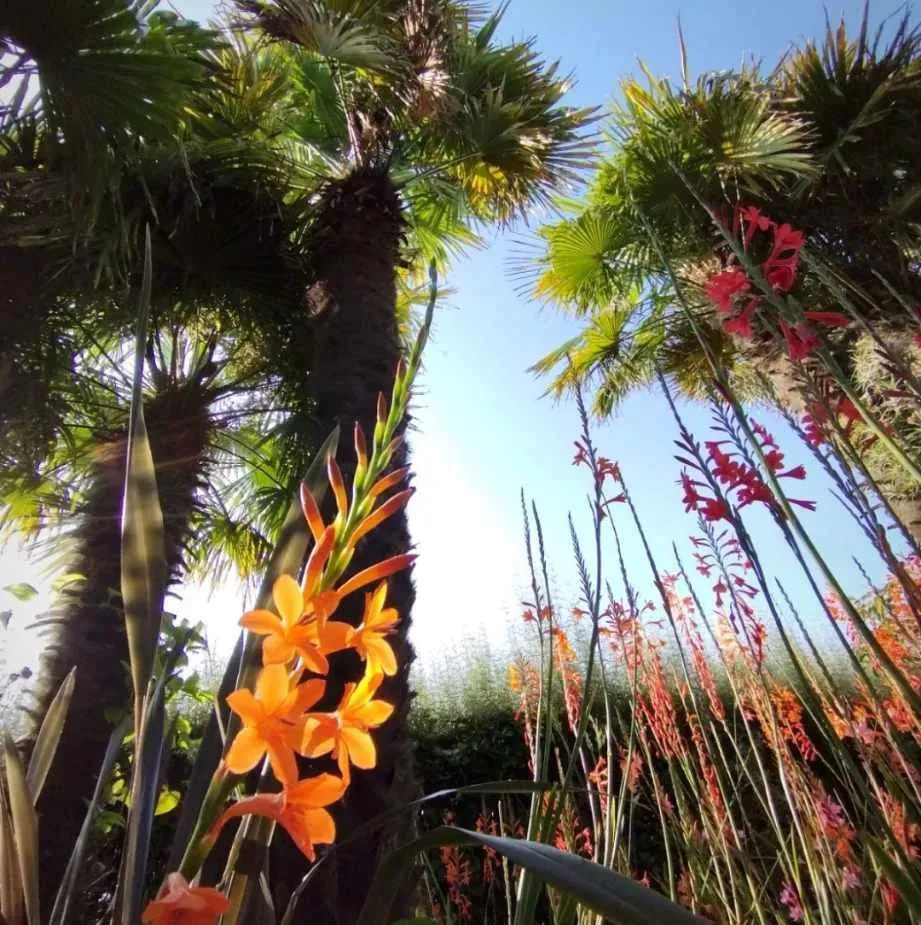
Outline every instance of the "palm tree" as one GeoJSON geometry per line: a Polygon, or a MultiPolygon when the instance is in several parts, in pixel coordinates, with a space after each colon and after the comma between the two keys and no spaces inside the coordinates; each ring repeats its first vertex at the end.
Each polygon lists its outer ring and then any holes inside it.
{"type": "MultiPolygon", "coordinates": [[[[469,240],[469,223],[512,220],[529,206],[544,202],[584,164],[588,147],[579,133],[589,114],[560,104],[568,82],[535,53],[532,42],[501,44],[495,40],[502,13],[484,17],[470,4],[448,0],[316,0],[239,0],[243,20],[291,50],[303,70],[302,84],[313,97],[309,118],[325,111],[329,129],[322,134],[329,170],[311,198],[311,216],[302,242],[314,280],[305,292],[305,307],[314,327],[314,351],[309,358],[317,433],[325,435],[337,423],[347,435],[355,422],[370,434],[379,393],[389,394],[401,349],[395,309],[401,266],[431,243],[431,227],[449,228],[451,244],[469,240]]],[[[340,832],[408,799],[414,793],[406,718],[410,698],[408,676],[413,656],[407,637],[413,593],[409,574],[391,581],[391,601],[404,617],[395,644],[401,672],[386,683],[385,696],[396,705],[396,718],[379,737],[377,769],[357,776],[339,824],[340,832]]],[[[340,890],[329,891],[329,921],[355,921],[378,850],[388,836],[367,839],[341,860],[340,890]]],[[[408,549],[410,542],[404,515],[392,518],[356,552],[353,569],[408,549]]],[[[359,667],[347,655],[333,664],[327,687],[331,703],[359,667]]],[[[356,463],[350,441],[344,440],[338,460],[348,479],[356,463]]],[[[341,618],[358,623],[361,600],[345,605],[341,618]]]]}
{"type": "MultiPolygon", "coordinates": [[[[887,45],[870,36],[866,16],[856,39],[830,26],[821,48],[812,42],[787,54],[771,75],[761,76],[755,68],[703,76],[692,84],[684,72],[680,88],[650,76],[646,86],[629,79],[612,117],[613,153],[601,165],[585,202],[573,206],[574,215],[540,230],[540,257],[522,270],[536,294],[587,320],[581,334],[534,365],[539,374],[555,373],[550,389],[558,394],[577,381],[597,383],[595,410],[607,415],[627,393],[650,382],[657,364],[687,395],[705,394],[710,369],[676,296],[669,272],[646,229],[650,227],[683,287],[684,297],[744,394],[766,397],[757,374],[766,375],[780,402],[802,408],[798,376],[773,336],[742,340],[723,333],[703,292],[703,283],[720,267],[721,240],[695,193],[716,213],[730,214],[737,204],[757,204],[767,215],[804,230],[808,247],[847,286],[857,286],[867,297],[860,303],[867,318],[903,330],[917,326],[888,286],[913,301],[918,295],[918,191],[921,187],[917,139],[910,126],[921,110],[921,34],[903,18],[887,45]]],[[[813,309],[841,308],[821,282],[806,272],[799,281],[801,301],[813,309]]],[[[833,350],[844,367],[852,370],[856,330],[832,337],[833,350]]],[[[899,485],[886,488],[894,505],[901,501],[899,485]]]]}

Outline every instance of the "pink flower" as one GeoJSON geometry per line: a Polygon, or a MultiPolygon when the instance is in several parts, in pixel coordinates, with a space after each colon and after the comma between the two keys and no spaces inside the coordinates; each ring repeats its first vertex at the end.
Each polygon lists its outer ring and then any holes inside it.
{"type": "Polygon", "coordinates": [[[779,900],[785,907],[792,922],[799,922],[803,920],[803,911],[799,895],[793,886],[787,881],[783,886],[779,895],[779,900]]]}

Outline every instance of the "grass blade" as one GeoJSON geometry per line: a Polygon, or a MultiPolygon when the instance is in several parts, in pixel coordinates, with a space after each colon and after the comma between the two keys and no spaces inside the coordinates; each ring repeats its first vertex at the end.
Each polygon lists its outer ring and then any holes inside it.
{"type": "Polygon", "coordinates": [[[38,799],[55,755],[66,719],[75,685],[75,667],[69,673],[59,688],[47,710],[33,748],[26,774],[27,785],[32,796],[33,804],[37,804],[38,799]]]}
{"type": "Polygon", "coordinates": [[[542,881],[571,896],[582,906],[602,916],[615,925],[703,925],[704,921],[656,892],[579,856],[563,852],[542,843],[497,836],[447,826],[438,828],[391,853],[380,866],[357,925],[387,925],[396,892],[403,881],[401,874],[419,852],[448,845],[489,847],[529,871],[542,881]]]}
{"type": "Polygon", "coordinates": [[[31,925],[39,925],[39,893],[38,820],[26,780],[26,773],[15,743],[7,736],[5,740],[4,751],[7,787],[13,828],[14,848],[17,858],[27,923],[31,925]]]}

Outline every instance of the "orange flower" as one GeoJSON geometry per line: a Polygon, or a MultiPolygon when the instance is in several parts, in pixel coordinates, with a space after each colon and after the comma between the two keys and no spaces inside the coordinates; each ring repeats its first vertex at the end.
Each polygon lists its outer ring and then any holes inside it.
{"type": "Polygon", "coordinates": [[[191,886],[181,873],[175,872],[169,874],[155,901],[150,902],[144,911],[141,920],[144,925],[214,925],[218,917],[230,909],[231,904],[227,898],[216,889],[208,887],[191,886]]]}
{"type": "Polygon", "coordinates": [[[355,631],[350,643],[367,664],[367,672],[372,673],[382,672],[386,675],[393,676],[397,670],[397,662],[392,648],[385,637],[396,625],[399,620],[398,611],[394,608],[384,608],[388,589],[386,581],[380,583],[373,593],[366,594],[363,622],[355,631]]]}
{"type": "Polygon", "coordinates": [[[288,664],[298,655],[308,670],[325,675],[329,667],[326,655],[348,646],[350,626],[339,623],[327,623],[313,615],[304,620],[305,602],[302,590],[294,578],[286,574],[276,580],[273,587],[273,598],[280,617],[267,610],[257,609],[244,614],[239,624],[251,632],[265,637],[263,644],[263,661],[264,665],[288,664]]]}
{"type": "Polygon", "coordinates": [[[337,759],[344,777],[348,779],[350,764],[363,769],[373,768],[376,762],[376,749],[369,730],[380,725],[388,719],[394,710],[393,705],[373,698],[383,678],[383,674],[367,672],[359,683],[346,685],[343,697],[336,712],[327,714],[311,714],[306,719],[300,751],[304,756],[312,758],[331,753],[337,759]]]}
{"type": "Polygon", "coordinates": [[[332,817],[325,807],[337,801],[345,791],[347,785],[344,780],[330,774],[322,774],[316,777],[303,779],[287,787],[281,792],[272,794],[258,794],[238,801],[226,810],[211,831],[210,838],[214,841],[225,824],[232,819],[248,815],[260,815],[273,819],[285,829],[309,861],[315,861],[314,845],[333,843],[335,836],[335,825],[332,817]]]}
{"type": "Polygon", "coordinates": [[[303,733],[306,711],[318,701],[324,692],[324,681],[314,680],[298,685],[299,671],[289,676],[284,666],[278,664],[265,667],[259,674],[254,693],[247,689],[236,690],[226,698],[228,705],[243,721],[244,727],[233,740],[224,759],[227,766],[233,773],[242,774],[250,770],[267,754],[276,778],[283,783],[297,781],[297,769],[293,752],[303,733]]]}

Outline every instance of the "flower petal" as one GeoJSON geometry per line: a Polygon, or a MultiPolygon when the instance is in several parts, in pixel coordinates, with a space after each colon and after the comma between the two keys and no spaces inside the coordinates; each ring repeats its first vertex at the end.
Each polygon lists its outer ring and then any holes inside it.
{"type": "Polygon", "coordinates": [[[293,750],[288,744],[275,740],[271,740],[267,744],[268,755],[272,770],[277,780],[287,787],[297,781],[298,774],[296,761],[293,750]]]}
{"type": "Polygon", "coordinates": [[[276,580],[273,586],[273,598],[275,605],[278,610],[286,629],[296,625],[303,613],[304,606],[303,595],[297,581],[290,574],[282,574],[276,580]]]}
{"type": "Polygon", "coordinates": [[[244,614],[239,621],[239,625],[258,635],[266,635],[282,632],[282,623],[278,616],[270,611],[257,609],[244,614]]]}
{"type": "Polygon", "coordinates": [[[356,724],[365,725],[369,727],[377,726],[383,723],[392,715],[394,708],[392,704],[379,700],[375,700],[361,706],[349,716],[354,719],[356,724]]]}
{"type": "Polygon", "coordinates": [[[262,706],[256,699],[250,690],[244,688],[235,691],[227,696],[226,701],[231,710],[239,716],[246,725],[255,725],[262,720],[264,713],[262,706]]]}
{"type": "Polygon", "coordinates": [[[296,653],[295,647],[289,643],[283,635],[275,634],[265,637],[263,644],[263,664],[267,666],[270,665],[287,665],[292,659],[296,653]]]}
{"type": "Polygon", "coordinates": [[[265,753],[266,749],[266,744],[256,729],[245,727],[236,735],[227,752],[224,759],[226,765],[234,774],[242,774],[248,772],[258,763],[265,753]]]}
{"type": "Polygon", "coordinates": [[[286,696],[281,712],[287,717],[297,719],[311,707],[323,696],[325,689],[325,681],[317,679],[313,679],[300,684],[286,696]]]}
{"type": "Polygon", "coordinates": [[[367,652],[368,663],[381,670],[386,676],[394,676],[397,671],[397,661],[392,648],[387,641],[376,635],[369,635],[364,644],[367,652]]]}
{"type": "Polygon", "coordinates": [[[283,664],[274,664],[263,668],[259,675],[256,683],[255,696],[257,700],[261,702],[267,714],[275,714],[289,693],[289,676],[283,664]]]}
{"type": "Polygon", "coordinates": [[[304,725],[300,746],[297,750],[306,757],[313,758],[327,754],[335,748],[338,735],[338,724],[331,718],[324,716],[322,718],[314,717],[308,717],[304,725]]]}
{"type": "Polygon", "coordinates": [[[334,819],[326,809],[309,809],[304,812],[310,837],[314,844],[329,844],[334,842],[336,833],[334,819]]]}
{"type": "Polygon", "coordinates": [[[374,767],[376,763],[376,748],[370,733],[347,726],[341,729],[340,736],[342,745],[347,751],[352,764],[361,769],[369,769],[374,767]]]}
{"type": "Polygon", "coordinates": [[[349,647],[356,635],[356,630],[347,624],[339,621],[331,621],[318,633],[318,639],[321,650],[327,655],[349,647]]]}
{"type": "Polygon", "coordinates": [[[346,787],[345,782],[340,778],[331,774],[321,774],[317,776],[301,780],[287,789],[287,799],[289,803],[301,806],[318,807],[326,806],[338,800],[344,794],[346,787]]]}

